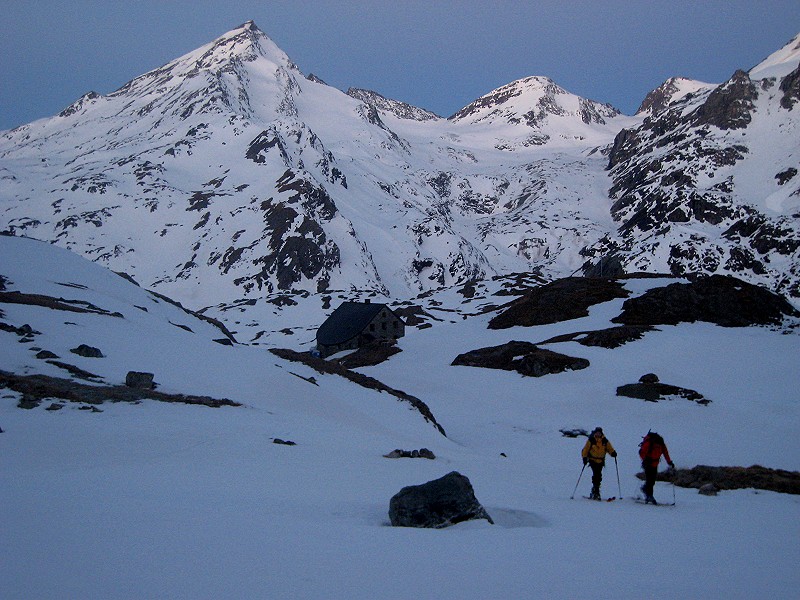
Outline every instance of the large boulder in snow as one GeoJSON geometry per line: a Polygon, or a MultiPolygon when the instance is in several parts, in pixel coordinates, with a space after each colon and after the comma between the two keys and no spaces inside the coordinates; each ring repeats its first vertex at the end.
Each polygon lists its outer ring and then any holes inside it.
{"type": "Polygon", "coordinates": [[[485,519],[494,524],[488,513],[475,497],[473,488],[468,478],[458,472],[454,471],[441,478],[421,485],[405,487],[390,499],[389,515],[392,526],[399,526],[425,528],[443,528],[466,520],[485,519]]]}
{"type": "Polygon", "coordinates": [[[154,378],[154,373],[130,371],[126,374],[126,386],[139,389],[155,389],[154,378]]]}

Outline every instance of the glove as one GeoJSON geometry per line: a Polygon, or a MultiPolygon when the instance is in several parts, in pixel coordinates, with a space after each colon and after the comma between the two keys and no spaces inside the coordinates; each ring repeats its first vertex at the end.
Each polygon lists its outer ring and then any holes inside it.
{"type": "Polygon", "coordinates": [[[670,469],[675,469],[675,466],[673,462],[670,462],[669,465],[670,469]]]}
{"type": "Polygon", "coordinates": [[[614,458],[616,458],[617,457],[617,453],[615,452],[611,452],[610,455],[614,458]]]}
{"type": "Polygon", "coordinates": [[[585,457],[583,459],[583,464],[585,467],[588,463],[588,459],[589,458],[585,457]]]}

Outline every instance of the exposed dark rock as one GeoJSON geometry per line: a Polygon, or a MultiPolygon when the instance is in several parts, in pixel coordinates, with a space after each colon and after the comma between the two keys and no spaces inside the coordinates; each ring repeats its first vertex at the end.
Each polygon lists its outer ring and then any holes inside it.
{"type": "Polygon", "coordinates": [[[768,290],[729,276],[714,275],[698,278],[688,283],[674,283],[664,287],[651,289],[642,295],[625,301],[622,314],[611,321],[631,325],[677,324],[683,322],[705,321],[728,327],[738,327],[754,325],[778,325],[787,317],[799,317],[800,313],[784,298],[768,290]]]}
{"type": "Polygon", "coordinates": [[[621,346],[629,342],[639,340],[649,331],[655,331],[655,328],[648,326],[620,326],[594,331],[585,331],[562,335],[554,337],[540,343],[543,344],[556,343],[574,341],[584,346],[591,347],[601,347],[611,349],[621,346]]]}
{"type": "Polygon", "coordinates": [[[494,522],[475,496],[473,488],[468,478],[458,472],[454,471],[441,478],[421,485],[405,487],[390,499],[389,515],[392,526],[427,528],[442,528],[468,520],[485,519],[493,524],[494,522]]]}
{"type": "Polygon", "coordinates": [[[78,355],[83,357],[94,358],[104,358],[104,355],[100,349],[86,345],[87,344],[82,344],[77,347],[70,349],[70,353],[71,352],[78,355]]]}
{"type": "Polygon", "coordinates": [[[781,80],[780,88],[784,93],[779,104],[784,108],[791,111],[795,103],[800,101],[800,64],[795,70],[781,80]]]}
{"type": "Polygon", "coordinates": [[[457,356],[452,363],[453,366],[468,366],[515,371],[526,376],[540,377],[544,375],[588,368],[589,360],[568,356],[540,348],[528,342],[512,341],[503,345],[474,350],[457,356]]]}
{"type": "Polygon", "coordinates": [[[778,180],[778,185],[783,185],[792,179],[797,175],[797,169],[792,167],[785,170],[776,174],[774,178],[778,180]]]}
{"type": "Polygon", "coordinates": [[[672,398],[679,397],[704,405],[708,405],[711,401],[707,399],[701,394],[696,391],[667,384],[660,383],[657,376],[651,373],[641,377],[639,383],[623,385],[617,388],[616,395],[621,396],[639,399],[651,402],[657,402],[661,400],[668,400],[672,398]]]}
{"type": "Polygon", "coordinates": [[[618,277],[625,274],[624,266],[619,256],[613,255],[603,256],[595,263],[588,262],[582,269],[584,277],[594,278],[597,277],[604,278],[618,277]]]}
{"type": "Polygon", "coordinates": [[[139,389],[148,389],[146,390],[154,389],[154,373],[129,371],[126,376],[126,380],[125,382],[126,386],[139,389]]]}
{"type": "Polygon", "coordinates": [[[63,298],[56,298],[44,295],[36,294],[28,294],[15,291],[9,292],[0,292],[0,303],[8,303],[41,306],[57,310],[82,313],[96,313],[121,318],[123,315],[117,312],[113,313],[97,307],[85,301],[73,300],[67,300],[63,298]]]}
{"type": "Polygon", "coordinates": [[[436,420],[429,408],[422,400],[399,390],[394,389],[371,377],[350,370],[337,363],[313,356],[308,352],[303,353],[288,349],[270,348],[270,352],[284,359],[305,364],[320,373],[338,375],[366,388],[389,393],[401,401],[408,402],[428,421],[432,423],[441,434],[446,436],[445,430],[436,420]]]}
{"type": "Polygon", "coordinates": [[[392,310],[404,321],[407,326],[422,328],[425,326],[430,326],[429,321],[439,321],[441,320],[425,310],[424,308],[418,305],[409,305],[405,306],[401,306],[392,310]]]}
{"type": "Polygon", "coordinates": [[[32,341],[34,335],[40,335],[40,332],[33,330],[30,325],[26,324],[19,327],[16,327],[0,321],[0,331],[4,331],[15,334],[21,338],[23,338],[18,341],[23,342],[32,341]]]}
{"type": "Polygon", "coordinates": [[[273,126],[263,131],[251,141],[245,155],[248,159],[260,164],[265,163],[267,154],[271,148],[276,148],[283,160],[284,164],[288,165],[289,159],[284,142],[273,126]]]}
{"type": "Polygon", "coordinates": [[[564,437],[575,438],[583,436],[584,437],[588,437],[589,433],[586,429],[580,428],[575,429],[561,429],[559,430],[564,437]]]}
{"type": "MultiPolygon", "coordinates": [[[[657,477],[659,481],[673,482],[676,486],[699,489],[708,484],[712,484],[720,490],[729,490],[753,488],[791,494],[800,494],[800,472],[768,468],[757,465],[749,467],[718,467],[699,465],[691,469],[670,470],[659,473],[657,477]]],[[[644,473],[638,473],[637,478],[644,479],[644,473]]]]}
{"type": "Polygon", "coordinates": [[[737,70],[729,81],[715,89],[708,97],[705,103],[696,110],[692,117],[696,125],[712,125],[724,130],[746,127],[750,123],[753,104],[758,95],[756,87],[744,71],[737,70]]]}
{"type": "Polygon", "coordinates": [[[43,359],[41,360],[50,359],[57,359],[60,357],[53,352],[46,350],[41,350],[35,355],[37,359],[43,359]]]}
{"type": "Polygon", "coordinates": [[[84,370],[71,364],[51,359],[52,360],[46,360],[47,363],[67,371],[74,377],[85,380],[95,382],[99,382],[103,380],[103,378],[90,372],[84,370]]]}
{"type": "Polygon", "coordinates": [[[212,397],[177,394],[169,394],[152,390],[145,390],[133,388],[123,385],[112,386],[88,385],[76,382],[72,380],[41,375],[21,375],[0,371],[0,388],[8,388],[23,395],[18,405],[21,408],[33,408],[39,405],[43,399],[57,399],[69,402],[97,405],[106,402],[130,402],[137,403],[144,399],[207,406],[207,407],[242,406],[238,403],[227,399],[216,399],[212,397]]]}
{"type": "Polygon", "coordinates": [[[275,438],[272,440],[274,444],[291,446],[295,446],[297,444],[296,443],[290,440],[284,440],[279,438],[275,438]]]}
{"type": "Polygon", "coordinates": [[[612,279],[570,277],[559,280],[529,291],[522,297],[509,303],[504,311],[492,319],[489,324],[489,329],[501,329],[517,326],[530,326],[555,323],[587,316],[589,306],[620,298],[625,298],[630,295],[620,282],[612,279]]]}
{"type": "Polygon", "coordinates": [[[402,351],[397,345],[395,340],[379,340],[363,345],[353,352],[341,358],[334,360],[347,369],[351,369],[368,366],[373,366],[383,362],[393,355],[402,351]]]}
{"type": "Polygon", "coordinates": [[[422,449],[409,451],[397,449],[383,456],[389,458],[424,458],[432,460],[436,458],[433,452],[426,448],[420,448],[422,449]]]}

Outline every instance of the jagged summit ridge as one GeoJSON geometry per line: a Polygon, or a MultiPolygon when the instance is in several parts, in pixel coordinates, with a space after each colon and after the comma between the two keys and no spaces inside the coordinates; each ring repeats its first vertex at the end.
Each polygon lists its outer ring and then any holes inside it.
{"type": "Polygon", "coordinates": [[[648,93],[636,112],[637,115],[654,115],[659,113],[666,109],[671,103],[681,100],[690,94],[693,95],[703,91],[712,89],[715,85],[682,77],[674,77],[665,81],[662,85],[648,93]]]}
{"type": "Polygon", "coordinates": [[[432,112],[412,105],[404,102],[390,99],[374,91],[352,87],[347,90],[347,95],[357,99],[384,112],[392,114],[399,118],[413,120],[424,121],[442,118],[432,112]]]}

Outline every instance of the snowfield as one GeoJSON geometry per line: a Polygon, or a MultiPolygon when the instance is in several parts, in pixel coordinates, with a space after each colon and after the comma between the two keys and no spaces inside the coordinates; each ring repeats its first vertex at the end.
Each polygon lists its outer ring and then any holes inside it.
{"type": "MultiPolygon", "coordinates": [[[[724,491],[714,498],[658,482],[655,498],[676,503],[673,508],[636,505],[639,440],[651,428],[664,436],[677,467],[754,465],[798,471],[800,329],[795,328],[724,328],[704,323],[665,326],[617,349],[588,348],[572,342],[547,347],[591,361],[588,369],[533,379],[505,371],[449,366],[458,353],[513,340],[540,342],[558,334],[605,328],[620,311],[622,299],[592,307],[589,317],[540,327],[487,330],[491,314],[481,315],[453,290],[436,294],[441,321],[426,329],[408,328],[397,355],[362,372],[423,400],[447,433],[447,438],[405,402],[277,357],[260,346],[221,346],[217,329],[93,263],[46,243],[0,236],[0,279],[5,289],[85,302],[123,317],[60,311],[38,306],[0,302],[0,321],[17,329],[28,323],[38,333],[30,340],[0,328],[0,371],[67,377],[63,370],[34,356],[42,348],[112,384],[121,384],[129,370],[154,372],[159,391],[229,398],[244,406],[215,408],[156,402],[102,404],[96,414],[67,402],[61,410],[47,410],[52,401],[26,411],[17,407],[19,393],[0,389],[0,501],[4,521],[0,545],[4,598],[66,598],[432,598],[796,598],[800,577],[800,497],[756,490],[724,491]],[[388,500],[403,487],[427,482],[455,470],[467,476],[495,524],[472,520],[440,531],[389,527],[388,500]],[[591,476],[584,472],[574,499],[570,499],[581,471],[582,438],[564,438],[559,429],[602,426],[620,455],[606,466],[602,495],[623,497],[607,504],[586,501],[591,476]],[[705,406],[683,400],[653,403],[615,396],[616,388],[653,371],[664,382],[697,390],[713,402],[705,406]],[[436,460],[383,458],[391,449],[432,449],[436,460]],[[102,349],[106,358],[83,358],[68,351],[82,343],[102,349]]],[[[312,330],[330,313],[306,302],[294,318],[312,330]]],[[[669,284],[669,279],[628,280],[631,291],[669,284]]],[[[286,336],[286,346],[299,349],[297,337],[286,336]]]]}

